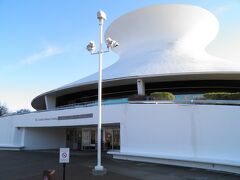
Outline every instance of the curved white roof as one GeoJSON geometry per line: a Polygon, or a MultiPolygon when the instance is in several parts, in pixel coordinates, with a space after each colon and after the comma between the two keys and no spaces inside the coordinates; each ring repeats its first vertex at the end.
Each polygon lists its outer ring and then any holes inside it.
{"type": "MultiPolygon", "coordinates": [[[[199,72],[226,71],[240,71],[240,66],[232,66],[231,60],[222,59],[211,55],[206,52],[205,48],[217,35],[219,27],[218,21],[214,15],[205,9],[195,6],[189,5],[171,4],[169,5],[156,5],[140,9],[126,14],[120,17],[112,23],[106,32],[105,37],[110,37],[118,41],[120,46],[114,49],[115,52],[119,54],[120,58],[115,64],[103,70],[103,79],[110,79],[134,76],[142,76],[151,75],[199,72]]],[[[96,73],[80,80],[67,85],[65,86],[67,87],[89,82],[98,80],[98,74],[96,73]]]]}
{"type": "MultiPolygon", "coordinates": [[[[112,23],[106,32],[105,37],[110,37],[119,42],[120,46],[113,50],[121,57],[116,63],[103,70],[103,78],[105,81],[117,79],[126,79],[132,77],[159,76],[181,74],[211,73],[218,72],[239,72],[240,66],[232,66],[231,61],[212,56],[206,52],[205,47],[217,36],[219,25],[217,19],[213,14],[206,10],[196,6],[177,4],[172,4],[168,5],[156,5],[136,10],[126,14],[120,17],[112,23]]],[[[98,73],[94,74],[52,91],[50,93],[87,84],[96,83],[98,79],[98,73]]]]}

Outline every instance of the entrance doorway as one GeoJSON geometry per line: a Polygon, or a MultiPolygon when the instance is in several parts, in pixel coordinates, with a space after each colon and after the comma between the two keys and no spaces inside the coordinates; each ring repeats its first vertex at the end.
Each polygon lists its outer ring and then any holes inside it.
{"type": "MultiPolygon", "coordinates": [[[[66,131],[66,146],[73,150],[96,150],[97,148],[97,128],[95,127],[78,127],[76,128],[67,128],[66,131]]],[[[118,127],[103,127],[102,130],[102,150],[106,151],[109,150],[119,150],[120,148],[120,128],[118,127]]]]}
{"type": "Polygon", "coordinates": [[[96,148],[96,138],[97,140],[96,128],[83,128],[82,131],[82,145],[81,150],[95,150],[96,148]]]}
{"type": "Polygon", "coordinates": [[[119,128],[106,128],[105,131],[105,137],[102,139],[105,139],[104,148],[106,150],[119,150],[120,148],[120,132],[119,128]]]}
{"type": "Polygon", "coordinates": [[[82,129],[80,128],[68,128],[66,131],[66,147],[68,147],[73,150],[80,150],[82,146],[82,129]]]}

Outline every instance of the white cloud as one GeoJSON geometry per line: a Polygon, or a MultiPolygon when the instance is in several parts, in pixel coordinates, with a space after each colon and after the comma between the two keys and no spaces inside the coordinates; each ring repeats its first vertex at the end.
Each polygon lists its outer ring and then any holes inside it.
{"type": "Polygon", "coordinates": [[[22,61],[21,60],[21,64],[28,65],[36,62],[42,60],[51,56],[54,56],[63,52],[63,50],[56,46],[50,45],[46,45],[46,46],[43,50],[28,57],[22,61]]]}

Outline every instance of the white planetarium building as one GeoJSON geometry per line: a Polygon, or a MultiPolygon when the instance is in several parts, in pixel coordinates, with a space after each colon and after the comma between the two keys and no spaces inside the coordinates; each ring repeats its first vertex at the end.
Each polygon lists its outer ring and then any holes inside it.
{"type": "MultiPolygon", "coordinates": [[[[233,66],[230,60],[222,59],[207,53],[205,48],[217,35],[219,25],[215,16],[206,10],[192,5],[185,5],[171,4],[169,5],[156,5],[136,10],[126,14],[120,17],[112,23],[105,33],[105,37],[110,37],[118,41],[120,45],[113,50],[120,56],[118,62],[103,70],[103,108],[102,149],[108,151],[114,158],[202,168],[240,173],[240,107],[238,101],[234,100],[230,102],[223,101],[195,100],[208,92],[240,92],[240,64],[233,66]],[[171,102],[150,101],[148,96],[153,92],[170,92],[175,95],[176,100],[171,102]],[[142,98],[137,101],[133,101],[134,94],[142,98]]],[[[69,147],[74,150],[80,150],[95,149],[97,144],[97,128],[98,120],[97,91],[98,75],[97,73],[72,83],[42,94],[32,100],[32,105],[37,111],[27,114],[6,116],[0,118],[0,148],[5,149],[55,149],[61,147],[69,147]]]]}

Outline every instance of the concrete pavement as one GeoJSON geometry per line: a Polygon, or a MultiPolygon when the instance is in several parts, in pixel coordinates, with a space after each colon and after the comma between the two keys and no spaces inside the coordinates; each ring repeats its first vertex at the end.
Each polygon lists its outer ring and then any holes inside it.
{"type": "MultiPolygon", "coordinates": [[[[96,162],[96,152],[81,152],[71,156],[70,161],[66,168],[66,180],[96,180],[94,179],[105,180],[133,180],[137,179],[146,180],[239,180],[240,176],[238,175],[223,173],[209,171],[192,168],[188,168],[180,167],[146,163],[117,160],[112,159],[109,155],[103,155],[103,164],[107,169],[107,174],[103,176],[94,176],[90,173],[96,162]]],[[[43,170],[51,169],[55,169],[56,171],[55,175],[57,180],[62,180],[62,165],[58,163],[58,153],[49,151],[47,152],[27,151],[0,151],[0,180],[40,180],[42,176],[43,170]]]]}

